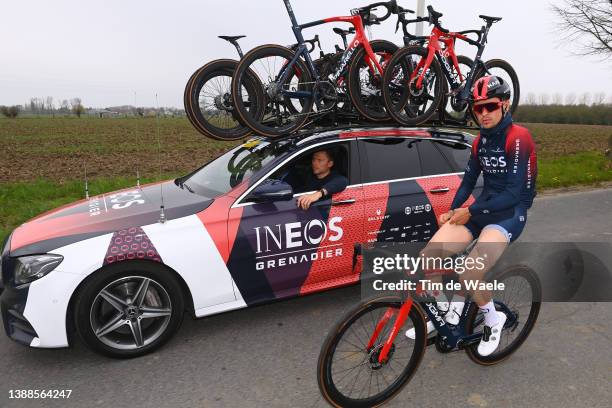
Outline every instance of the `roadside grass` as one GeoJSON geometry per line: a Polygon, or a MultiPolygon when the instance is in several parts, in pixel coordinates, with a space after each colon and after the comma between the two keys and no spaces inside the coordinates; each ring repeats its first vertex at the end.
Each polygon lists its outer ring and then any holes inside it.
{"type": "Polygon", "coordinates": [[[542,159],[538,161],[538,168],[537,189],[544,189],[562,187],[567,187],[577,185],[589,185],[612,180],[612,166],[609,160],[602,153],[589,151],[561,157],[542,159]]]}
{"type": "MultiPolygon", "coordinates": [[[[9,235],[11,231],[24,222],[44,212],[85,198],[85,190],[84,181],[76,180],[60,183],[43,179],[30,182],[0,183],[0,233],[0,244],[9,235]]],[[[100,194],[118,190],[136,185],[135,178],[117,177],[115,178],[99,178],[88,180],[88,188],[90,197],[100,194]]],[[[160,180],[166,180],[175,178],[183,174],[166,174],[161,177],[141,179],[141,185],[160,180]]]]}

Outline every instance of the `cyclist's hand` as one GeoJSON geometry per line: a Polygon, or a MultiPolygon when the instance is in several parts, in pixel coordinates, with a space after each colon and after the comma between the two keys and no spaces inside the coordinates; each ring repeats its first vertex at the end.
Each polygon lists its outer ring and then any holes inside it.
{"type": "Polygon", "coordinates": [[[450,211],[446,213],[440,215],[439,220],[440,225],[442,225],[449,221],[451,219],[452,213],[450,211]]]}
{"type": "Polygon", "coordinates": [[[454,213],[452,217],[451,216],[450,222],[451,224],[462,225],[466,224],[469,220],[471,218],[471,214],[467,208],[459,208],[454,211],[454,213]]]}

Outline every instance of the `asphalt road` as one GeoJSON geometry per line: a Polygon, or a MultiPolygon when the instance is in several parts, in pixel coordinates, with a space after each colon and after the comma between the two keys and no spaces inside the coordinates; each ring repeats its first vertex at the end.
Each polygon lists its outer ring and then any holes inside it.
{"type": "MultiPolygon", "coordinates": [[[[359,299],[360,292],[357,286],[306,297],[219,315],[195,321],[187,318],[174,339],[161,350],[143,358],[121,361],[100,357],[79,344],[70,349],[38,350],[22,347],[0,334],[0,407],[99,407],[325,407],[316,385],[315,370],[319,349],[326,332],[340,314],[359,299]],[[69,400],[9,400],[9,389],[72,389],[72,394],[69,400]]],[[[428,349],[417,375],[388,406],[445,407],[449,406],[466,407],[609,407],[612,396],[612,326],[608,323],[612,314],[612,303],[549,303],[544,304],[536,327],[523,347],[508,360],[499,365],[487,368],[473,364],[463,352],[441,355],[432,348],[428,349]]],[[[612,189],[538,197],[529,215],[530,219],[521,240],[594,241],[612,242],[612,189]]]]}

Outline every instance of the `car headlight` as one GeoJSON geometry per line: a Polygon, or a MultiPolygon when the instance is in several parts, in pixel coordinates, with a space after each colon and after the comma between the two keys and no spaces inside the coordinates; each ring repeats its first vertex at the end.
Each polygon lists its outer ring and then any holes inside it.
{"type": "Polygon", "coordinates": [[[29,283],[43,277],[57,267],[63,260],[63,256],[54,254],[45,254],[43,255],[37,255],[20,257],[16,259],[15,274],[15,285],[20,285],[29,283]]]}

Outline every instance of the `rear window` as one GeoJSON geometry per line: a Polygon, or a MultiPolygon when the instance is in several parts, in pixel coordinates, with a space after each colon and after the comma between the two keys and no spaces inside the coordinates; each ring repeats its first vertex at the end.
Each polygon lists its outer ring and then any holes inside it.
{"type": "Polygon", "coordinates": [[[363,181],[365,183],[407,178],[418,177],[421,175],[421,170],[417,148],[418,139],[409,139],[394,137],[387,138],[365,139],[361,141],[360,151],[363,151],[365,164],[362,175],[363,181]]]}

